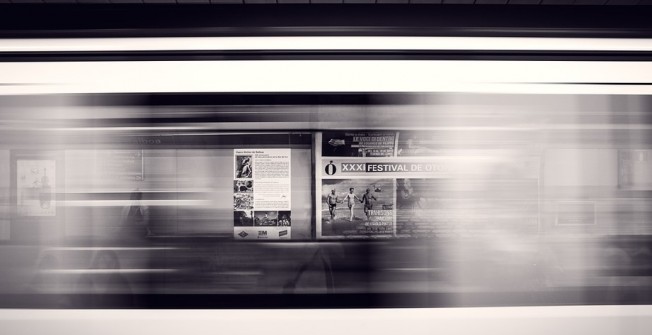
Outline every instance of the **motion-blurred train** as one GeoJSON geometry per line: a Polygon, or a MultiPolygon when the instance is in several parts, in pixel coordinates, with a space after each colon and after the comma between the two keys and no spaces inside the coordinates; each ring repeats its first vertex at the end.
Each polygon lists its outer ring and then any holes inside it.
{"type": "MultiPolygon", "coordinates": [[[[625,55],[652,51],[652,42],[645,39],[584,39],[481,37],[199,37],[80,39],[0,39],[0,243],[0,323],[11,331],[27,327],[17,320],[38,320],[46,324],[105,329],[115,319],[127,331],[135,318],[154,320],[152,309],[204,309],[161,314],[202,331],[215,327],[209,320],[232,318],[239,324],[257,320],[290,332],[323,327],[331,331],[370,327],[375,332],[393,332],[411,325],[504,333],[493,321],[504,320],[526,333],[532,325],[588,331],[630,320],[611,330],[643,334],[650,322],[652,297],[652,99],[652,63],[625,55]],[[455,55],[441,58],[445,51],[462,49],[504,54],[486,59],[455,55]],[[625,54],[619,61],[587,59],[581,54],[625,54]],[[288,326],[292,315],[304,315],[313,326],[288,326]],[[195,52],[162,60],[158,54],[172,50],[195,52]],[[91,314],[76,309],[111,309],[111,316],[91,314]],[[377,50],[392,51],[401,59],[376,55],[377,50]],[[543,57],[513,56],[523,50],[543,57]],[[121,310],[134,308],[144,314],[122,314],[121,310]],[[324,320],[342,320],[341,325],[324,325],[324,320]],[[580,55],[558,57],[559,51],[580,55]]],[[[165,322],[149,330],[166,332],[165,322]]]]}

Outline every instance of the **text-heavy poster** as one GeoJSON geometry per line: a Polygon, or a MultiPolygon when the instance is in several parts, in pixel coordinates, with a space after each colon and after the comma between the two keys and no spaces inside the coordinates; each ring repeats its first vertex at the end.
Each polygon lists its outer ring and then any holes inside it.
{"type": "Polygon", "coordinates": [[[56,216],[56,204],[55,200],[56,188],[56,162],[53,160],[16,160],[17,184],[16,183],[17,208],[17,213],[21,216],[56,216]]]}
{"type": "Polygon", "coordinates": [[[291,239],[291,162],[290,149],[234,149],[234,156],[233,202],[234,210],[234,239],[291,239]]]}

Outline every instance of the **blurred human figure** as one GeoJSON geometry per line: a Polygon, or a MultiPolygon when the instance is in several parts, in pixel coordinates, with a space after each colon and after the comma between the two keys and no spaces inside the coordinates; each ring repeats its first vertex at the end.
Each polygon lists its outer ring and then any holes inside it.
{"type": "Polygon", "coordinates": [[[43,209],[49,209],[51,205],[51,199],[52,195],[51,192],[51,187],[49,183],[49,178],[47,175],[47,169],[44,168],[44,173],[41,179],[41,189],[39,194],[39,198],[40,206],[43,209]]]}
{"type": "Polygon", "coordinates": [[[37,293],[49,293],[49,287],[53,287],[56,283],[52,281],[55,277],[50,275],[50,271],[58,269],[58,262],[57,258],[53,255],[48,253],[41,257],[38,261],[35,270],[34,276],[30,281],[28,290],[37,293]]]}
{"type": "Polygon", "coordinates": [[[418,191],[414,188],[412,180],[408,179],[397,179],[397,201],[399,209],[421,209],[424,207],[422,205],[423,199],[418,191]]]}
{"type": "Polygon", "coordinates": [[[39,295],[39,301],[45,306],[53,308],[69,307],[69,301],[63,293],[62,276],[56,271],[60,268],[59,259],[51,253],[47,253],[39,258],[35,267],[33,277],[29,281],[25,290],[28,294],[35,294],[39,295]]]}
{"type": "Polygon", "coordinates": [[[131,193],[130,198],[131,204],[122,209],[122,220],[121,229],[123,237],[130,237],[137,238],[146,237],[151,235],[151,231],[149,223],[149,207],[142,205],[142,193],[137,190],[131,193]]]}
{"type": "Polygon", "coordinates": [[[132,291],[127,280],[119,271],[121,268],[119,259],[116,253],[110,250],[100,250],[94,254],[88,270],[80,276],[75,288],[77,294],[82,294],[82,299],[78,302],[84,307],[120,307],[131,306],[133,303],[131,295],[132,291]]]}

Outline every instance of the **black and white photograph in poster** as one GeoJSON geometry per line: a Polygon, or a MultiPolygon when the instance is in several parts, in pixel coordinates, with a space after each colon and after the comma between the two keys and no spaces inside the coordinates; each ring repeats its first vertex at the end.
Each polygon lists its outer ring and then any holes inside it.
{"type": "Polygon", "coordinates": [[[253,209],[253,195],[250,193],[243,193],[237,192],[239,193],[234,193],[234,210],[248,210],[253,209]]]}
{"type": "Polygon", "coordinates": [[[287,227],[291,226],[291,212],[289,211],[279,211],[278,216],[279,219],[278,224],[280,226],[287,227]]]}
{"type": "Polygon", "coordinates": [[[56,162],[53,160],[16,160],[17,182],[17,211],[19,216],[56,216],[56,202],[54,196],[56,193],[56,162]]]}
{"type": "Polygon", "coordinates": [[[253,183],[254,185],[253,180],[234,180],[234,193],[252,193],[254,188],[253,183]]]}
{"type": "Polygon", "coordinates": [[[323,179],[321,194],[321,236],[362,236],[394,235],[394,185],[392,179],[323,179]]]}
{"type": "Polygon", "coordinates": [[[235,179],[252,178],[253,176],[252,155],[236,155],[235,160],[235,179]]]}
{"type": "Polygon", "coordinates": [[[234,212],[234,226],[239,227],[250,227],[254,225],[253,212],[254,211],[246,210],[237,210],[235,211],[234,212]]]}
{"type": "Polygon", "coordinates": [[[322,132],[323,139],[321,147],[322,152],[322,156],[329,157],[390,157],[394,156],[397,138],[396,132],[390,131],[340,131],[336,132],[322,132]]]}
{"type": "Polygon", "coordinates": [[[234,197],[234,239],[291,239],[291,233],[290,216],[291,212],[291,190],[290,149],[234,149],[234,179],[233,183],[234,197]],[[283,225],[279,224],[283,217],[283,225]]]}
{"type": "Polygon", "coordinates": [[[274,227],[278,225],[278,212],[276,211],[258,211],[254,212],[254,226],[274,226],[274,227]]]}

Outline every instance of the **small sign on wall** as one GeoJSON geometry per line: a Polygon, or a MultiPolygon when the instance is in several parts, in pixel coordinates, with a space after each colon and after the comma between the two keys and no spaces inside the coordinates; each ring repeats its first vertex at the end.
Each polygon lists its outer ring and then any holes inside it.
{"type": "Polygon", "coordinates": [[[631,190],[652,190],[652,150],[620,150],[618,156],[618,180],[619,188],[631,190]]]}
{"type": "Polygon", "coordinates": [[[56,160],[22,160],[18,159],[16,163],[17,182],[16,185],[17,207],[17,212],[19,216],[56,216],[56,202],[55,198],[56,190],[56,160]]]}

